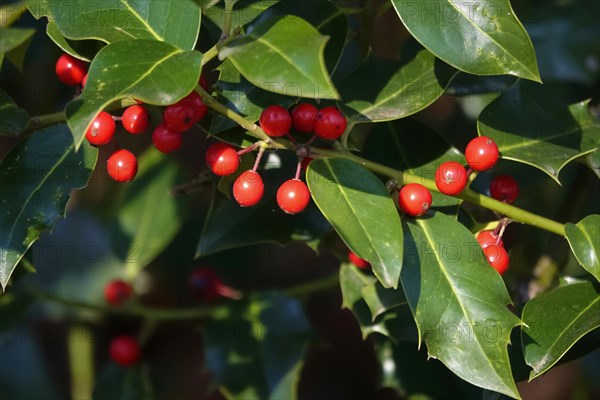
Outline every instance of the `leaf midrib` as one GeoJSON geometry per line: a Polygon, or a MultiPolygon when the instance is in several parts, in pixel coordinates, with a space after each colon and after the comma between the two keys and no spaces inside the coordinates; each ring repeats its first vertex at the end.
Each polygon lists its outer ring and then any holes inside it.
{"type": "MultiPolygon", "coordinates": [[[[25,201],[19,213],[15,219],[8,236],[7,242],[9,245],[12,241],[12,236],[17,225],[17,223],[20,219],[25,211],[34,195],[38,192],[48,179],[55,171],[58,165],[60,165],[67,157],[73,148],[74,147],[74,143],[68,146],[61,157],[55,162],[53,166],[44,176],[25,201]]],[[[7,252],[2,258],[2,263],[0,264],[0,268],[5,269],[8,256],[7,252]]]]}
{"type": "MultiPolygon", "coordinates": [[[[580,319],[582,315],[586,312],[595,304],[600,301],[600,296],[599,296],[580,312],[577,314],[576,318],[573,318],[569,324],[562,330],[553,342],[548,348],[548,350],[538,364],[544,365],[550,354],[549,354],[554,347],[558,341],[563,335],[574,323],[580,319]]],[[[562,351],[561,357],[565,354],[568,349],[572,347],[573,344],[567,348],[563,353],[562,351]]],[[[538,373],[540,371],[535,371],[538,373]]]]}
{"type": "MultiPolygon", "coordinates": [[[[324,160],[324,163],[327,167],[335,181],[340,191],[347,203],[352,212],[353,217],[357,221],[366,237],[372,249],[375,250],[376,248],[371,238],[367,233],[367,231],[360,218],[357,217],[357,213],[349,200],[348,196],[342,186],[330,164],[328,160],[324,160]]],[[[383,267],[385,266],[385,263],[377,251],[374,251],[375,255],[376,255],[378,260],[378,264],[383,267]]]]}
{"type": "MultiPolygon", "coordinates": [[[[141,17],[141,16],[136,10],[132,8],[126,0],[119,0],[142,24],[143,25],[147,28],[148,32],[152,34],[156,39],[160,41],[164,41],[164,38],[162,37],[156,32],[154,30],[148,23],[145,19],[141,17]]],[[[148,2],[148,6],[150,6],[150,2],[148,2]]]]}
{"type": "MultiPolygon", "coordinates": [[[[419,220],[417,220],[418,225],[421,227],[429,245],[435,255],[436,260],[440,266],[440,270],[446,279],[455,298],[456,298],[459,305],[470,326],[475,326],[475,322],[471,320],[470,316],[467,311],[464,307],[457,292],[456,292],[452,283],[453,281],[447,273],[437,251],[435,251],[435,244],[432,239],[424,223],[419,220]]],[[[487,355],[477,335],[473,331],[474,342],[476,342],[482,353],[482,354],[487,355]]],[[[493,363],[488,362],[488,364],[500,380],[502,382],[509,387],[510,387],[499,374],[495,367],[493,363]]]]}

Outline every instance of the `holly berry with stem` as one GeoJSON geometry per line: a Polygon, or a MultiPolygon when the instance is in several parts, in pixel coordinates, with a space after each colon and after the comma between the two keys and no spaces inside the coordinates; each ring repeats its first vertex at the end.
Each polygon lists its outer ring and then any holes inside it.
{"type": "Polygon", "coordinates": [[[399,193],[398,200],[400,208],[408,215],[414,217],[418,217],[424,215],[430,208],[432,201],[432,196],[428,189],[419,184],[412,183],[404,186],[399,193]]]}
{"type": "Polygon", "coordinates": [[[240,162],[238,152],[231,146],[222,142],[218,142],[211,145],[207,150],[205,156],[206,162],[214,174],[220,176],[225,176],[233,174],[238,169],[240,162]]]}
{"type": "Polygon", "coordinates": [[[109,346],[109,353],[112,361],[121,366],[128,367],[133,365],[140,359],[140,349],[137,340],[130,336],[123,335],[117,337],[112,340],[109,346]]]}
{"type": "Polygon", "coordinates": [[[94,120],[91,125],[86,132],[85,136],[88,142],[93,145],[98,146],[104,145],[110,142],[115,134],[116,126],[113,117],[109,113],[102,111],[94,120]]]}
{"type": "Polygon", "coordinates": [[[462,192],[466,186],[468,178],[466,169],[462,165],[457,162],[449,161],[441,164],[436,170],[435,179],[436,186],[441,193],[449,195],[456,195],[462,192]]]}
{"type": "Polygon", "coordinates": [[[136,156],[129,151],[124,149],[121,149],[114,152],[107,160],[107,171],[111,178],[118,182],[131,182],[135,177],[138,170],[138,165],[136,156]]]}
{"type": "Polygon", "coordinates": [[[150,122],[150,116],[148,110],[144,106],[138,105],[134,105],[127,108],[123,113],[121,118],[121,122],[125,130],[133,134],[139,134],[143,133],[148,129],[150,122]]]}
{"type": "Polygon", "coordinates": [[[55,67],[55,71],[58,78],[63,84],[71,86],[78,86],[82,84],[83,80],[87,73],[87,65],[82,61],[64,53],[57,61],[55,67]]]}
{"type": "Polygon", "coordinates": [[[114,280],[106,285],[104,293],[105,299],[108,303],[114,306],[119,306],[125,303],[132,297],[133,291],[130,285],[126,282],[122,280],[114,280]]]}
{"type": "Polygon", "coordinates": [[[490,193],[491,197],[497,200],[505,202],[509,204],[513,203],[518,196],[519,191],[519,187],[517,181],[512,177],[508,175],[499,175],[492,180],[490,187],[490,193]]]}
{"type": "Polygon", "coordinates": [[[292,119],[292,125],[294,129],[298,132],[303,133],[310,133],[314,132],[315,120],[318,113],[318,109],[314,105],[307,103],[300,103],[295,106],[291,113],[292,119]]]}
{"type": "Polygon", "coordinates": [[[259,165],[265,150],[265,146],[261,146],[253,167],[253,169],[243,172],[235,181],[233,187],[233,196],[240,206],[245,207],[255,206],[262,198],[264,193],[264,184],[260,175],[256,171],[259,165]]]}
{"type": "Polygon", "coordinates": [[[188,279],[189,288],[192,294],[197,300],[205,302],[213,302],[222,296],[224,285],[213,270],[209,268],[196,268],[190,272],[188,279]]]}
{"type": "Polygon", "coordinates": [[[361,258],[358,256],[353,252],[349,250],[348,255],[348,260],[359,269],[367,269],[371,267],[370,263],[366,260],[361,258]]]}
{"type": "Polygon", "coordinates": [[[262,129],[266,134],[272,137],[280,137],[288,134],[292,125],[292,118],[288,110],[278,105],[271,105],[264,109],[260,115],[259,122],[262,129]]]}
{"type": "Polygon", "coordinates": [[[181,132],[174,130],[163,124],[159,124],[155,129],[152,136],[152,141],[156,149],[163,153],[170,153],[177,150],[181,147],[183,140],[183,136],[181,132]]]}
{"type": "Polygon", "coordinates": [[[314,125],[314,131],[317,136],[323,139],[330,140],[338,139],[344,132],[347,126],[347,119],[338,108],[330,106],[320,110],[317,114],[314,125]]]}
{"type": "Polygon", "coordinates": [[[477,240],[481,247],[483,248],[489,245],[490,244],[496,244],[502,246],[503,246],[503,242],[502,238],[491,230],[484,230],[486,231],[481,231],[477,236],[477,240]]]}
{"type": "Polygon", "coordinates": [[[496,165],[499,157],[499,151],[497,145],[491,138],[484,136],[480,136],[470,141],[466,148],[465,155],[467,162],[472,169],[476,171],[485,171],[490,169],[496,165]]]}
{"type": "Polygon", "coordinates": [[[192,128],[195,123],[199,121],[197,114],[192,107],[191,103],[181,101],[175,104],[167,106],[163,112],[163,124],[172,130],[179,132],[184,132],[192,128]]]}

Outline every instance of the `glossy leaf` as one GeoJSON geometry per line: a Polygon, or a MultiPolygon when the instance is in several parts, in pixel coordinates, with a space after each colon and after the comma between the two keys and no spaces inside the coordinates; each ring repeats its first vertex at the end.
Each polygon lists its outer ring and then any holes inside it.
{"type": "Polygon", "coordinates": [[[206,363],[228,399],[250,400],[255,399],[296,399],[300,372],[303,364],[302,359],[307,346],[310,333],[310,326],[299,301],[274,294],[265,294],[234,308],[232,316],[226,320],[212,322],[205,325],[206,349],[206,363]]]}
{"type": "Polygon", "coordinates": [[[554,92],[536,84],[528,83],[518,83],[483,110],[478,121],[479,135],[492,137],[496,142],[503,158],[527,164],[540,169],[558,182],[561,169],[571,161],[597,149],[600,144],[600,123],[588,110],[588,100],[568,106],[555,99],[554,92]]]}
{"type": "Polygon", "coordinates": [[[0,217],[0,286],[5,287],[16,265],[33,242],[37,240],[41,232],[51,228],[55,222],[64,212],[71,190],[84,187],[95,165],[97,155],[97,151],[86,144],[81,151],[76,153],[67,125],[55,125],[36,133],[18,145],[0,164],[0,187],[2,187],[2,210],[0,217]]]}
{"type": "Polygon", "coordinates": [[[501,277],[488,264],[477,242],[471,232],[452,218],[436,211],[432,217],[404,221],[405,235],[405,256],[402,274],[402,285],[419,330],[419,337],[426,343],[429,356],[438,359],[458,376],[474,385],[502,393],[515,398],[519,397],[510,369],[507,347],[509,343],[511,330],[521,322],[506,306],[511,302],[501,277]]]}
{"type": "MultiPolygon", "coordinates": [[[[280,0],[239,0],[235,2],[231,16],[232,26],[243,26],[251,22],[260,16],[267,9],[277,4],[280,0]]],[[[222,30],[225,17],[225,9],[223,1],[218,1],[217,4],[205,8],[203,12],[204,16],[212,22],[221,30],[222,30]]],[[[204,0],[198,0],[202,2],[204,0]]]]}
{"type": "Polygon", "coordinates": [[[0,136],[8,136],[13,137],[17,136],[24,131],[28,124],[30,119],[28,112],[18,107],[8,95],[4,91],[0,89],[0,136]]]}
{"type": "Polygon", "coordinates": [[[579,263],[600,282],[600,215],[590,215],[576,224],[565,224],[566,237],[573,252],[579,263]]]}
{"type": "MultiPolygon", "coordinates": [[[[432,129],[423,124],[411,119],[401,119],[401,120],[382,123],[375,125],[364,146],[363,153],[366,158],[396,169],[400,170],[429,179],[434,179],[437,167],[442,163],[448,161],[455,161],[464,164],[464,157],[459,150],[451,146],[432,129]],[[427,146],[422,145],[427,142],[427,146]]],[[[432,190],[432,207],[448,214],[455,214],[457,205],[461,202],[457,198],[443,195],[432,190]]]]}
{"type": "Polygon", "coordinates": [[[330,1],[295,2],[285,1],[281,1],[268,9],[255,21],[249,27],[250,30],[268,20],[284,16],[286,20],[293,24],[295,21],[303,19],[314,27],[324,36],[328,37],[324,55],[327,68],[330,71],[334,71],[344,48],[347,39],[348,31],[348,22],[344,12],[330,1]]]}
{"type": "Polygon", "coordinates": [[[68,2],[57,0],[27,0],[28,7],[35,18],[48,17],[49,22],[54,22],[64,37],[74,40],[93,39],[111,43],[123,40],[140,39],[163,41],[184,50],[194,49],[200,28],[201,14],[200,8],[191,1],[171,0],[154,1],[150,0],[76,0],[68,2]]]}
{"type": "Polygon", "coordinates": [[[600,180],[600,149],[596,149],[594,152],[587,156],[586,161],[588,165],[600,180]]]}
{"type": "Polygon", "coordinates": [[[408,0],[392,0],[393,5],[407,29],[420,43],[445,62],[465,72],[477,75],[493,75],[508,74],[536,81],[540,81],[534,48],[527,33],[513,11],[509,0],[484,0],[474,3],[451,0],[427,0],[419,2],[408,0]]]}
{"type": "Polygon", "coordinates": [[[385,287],[397,287],[401,270],[403,249],[402,230],[398,212],[384,185],[369,171],[351,161],[340,159],[320,159],[310,162],[307,176],[307,180],[313,199],[321,211],[350,249],[360,257],[369,261],[375,274],[385,287]]]}
{"type": "Polygon", "coordinates": [[[151,105],[167,105],[175,103],[193,90],[199,79],[202,54],[195,51],[183,51],[166,43],[146,40],[130,40],[116,42],[105,47],[98,53],[90,67],[88,80],[89,84],[85,86],[80,99],[75,100],[67,106],[68,124],[72,131],[77,148],[81,145],[86,131],[98,113],[110,104],[124,98],[135,99],[151,105]]]}
{"type": "Polygon", "coordinates": [[[66,53],[74,57],[90,63],[94,57],[102,47],[103,43],[99,41],[91,40],[71,40],[64,37],[58,28],[56,24],[49,21],[46,27],[46,32],[52,41],[66,53]]]}
{"type": "Polygon", "coordinates": [[[402,118],[415,113],[427,107],[442,95],[447,85],[456,72],[436,60],[433,54],[426,50],[422,50],[413,58],[405,64],[376,59],[369,60],[345,80],[340,89],[345,113],[349,118],[359,122],[374,122],[387,121],[402,118]]]}
{"type": "Polygon", "coordinates": [[[222,49],[219,57],[223,59],[228,58],[245,78],[259,88],[281,94],[320,99],[335,99],[339,96],[329,77],[324,60],[324,51],[327,39],[323,36],[309,23],[299,18],[288,19],[284,17],[277,17],[272,19],[268,19],[249,30],[246,35],[235,40],[222,49]]]}
{"type": "MultiPolygon", "coordinates": [[[[276,192],[280,185],[289,178],[297,163],[295,155],[283,152],[270,152],[265,154],[265,163],[260,171],[265,187],[263,199],[256,206],[245,208],[240,207],[234,200],[220,193],[216,193],[212,206],[205,222],[197,249],[196,256],[203,257],[220,251],[262,243],[274,243],[283,245],[295,240],[308,241],[320,237],[330,229],[329,225],[312,202],[305,211],[297,215],[289,215],[280,210],[276,202],[276,192]],[[268,224],[264,222],[277,218],[277,224],[268,224]]],[[[232,183],[228,189],[231,194],[232,183]]]]}
{"type": "Polygon", "coordinates": [[[130,276],[134,276],[169,245],[181,227],[185,219],[181,204],[181,199],[175,198],[169,193],[173,187],[184,180],[178,164],[173,158],[163,154],[152,147],[138,158],[140,172],[134,181],[126,186],[124,196],[117,208],[118,212],[114,221],[112,239],[115,252],[119,260],[123,262],[130,276]]]}
{"type": "Polygon", "coordinates": [[[2,62],[4,57],[10,60],[13,65],[20,71],[22,70],[23,63],[26,51],[35,31],[34,29],[20,28],[0,28],[0,67],[2,66],[2,62]]]}
{"type": "Polygon", "coordinates": [[[530,379],[540,376],[558,362],[569,349],[587,333],[600,326],[600,292],[597,284],[585,281],[581,281],[554,289],[531,300],[525,306],[522,316],[523,322],[527,325],[523,328],[522,337],[525,359],[532,368],[530,379]]]}

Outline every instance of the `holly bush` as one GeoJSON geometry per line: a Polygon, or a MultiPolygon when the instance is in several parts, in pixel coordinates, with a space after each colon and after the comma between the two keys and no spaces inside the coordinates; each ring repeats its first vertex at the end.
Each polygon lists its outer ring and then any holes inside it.
{"type": "Polygon", "coordinates": [[[516,382],[536,379],[559,364],[591,353],[600,344],[600,201],[600,126],[594,90],[598,89],[600,65],[598,3],[587,1],[515,2],[513,10],[508,0],[354,0],[156,0],[30,0],[3,4],[0,9],[1,116],[0,307],[0,393],[2,398],[183,398],[280,399],[303,398],[521,398],[516,382]]]}

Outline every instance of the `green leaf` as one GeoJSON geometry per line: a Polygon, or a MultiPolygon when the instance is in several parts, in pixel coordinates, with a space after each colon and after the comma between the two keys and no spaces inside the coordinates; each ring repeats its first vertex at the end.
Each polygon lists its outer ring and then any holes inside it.
{"type": "Polygon", "coordinates": [[[247,400],[258,399],[296,399],[303,356],[307,346],[310,333],[310,325],[304,314],[301,303],[297,300],[274,294],[264,294],[235,307],[228,319],[209,323],[205,326],[206,348],[206,364],[215,376],[226,398],[247,400]]]}
{"type": "Polygon", "coordinates": [[[265,21],[249,30],[246,35],[235,40],[223,48],[220,53],[220,59],[229,58],[246,79],[259,88],[281,94],[299,97],[322,99],[336,99],[340,97],[331,81],[325,65],[324,52],[327,38],[323,36],[311,25],[303,19],[295,18],[276,17],[265,21]]]}
{"type": "Polygon", "coordinates": [[[473,234],[452,218],[436,211],[432,217],[404,221],[405,235],[405,256],[402,274],[402,285],[419,330],[419,336],[427,345],[429,356],[438,359],[458,376],[474,385],[502,393],[515,398],[519,397],[514,381],[511,375],[507,348],[512,328],[520,324],[520,320],[505,307],[511,302],[501,277],[487,262],[473,234]]]}
{"type": "Polygon", "coordinates": [[[29,122],[30,118],[28,112],[18,107],[8,95],[4,91],[0,89],[0,136],[4,136],[15,137],[25,130],[29,122]]]}
{"type": "MultiPolygon", "coordinates": [[[[283,245],[293,241],[308,241],[320,237],[330,230],[330,226],[312,202],[301,215],[289,215],[280,210],[276,202],[276,193],[280,185],[290,178],[290,173],[297,164],[297,157],[289,152],[267,152],[264,157],[265,163],[260,173],[265,185],[265,190],[263,198],[255,207],[242,208],[228,196],[216,193],[210,210],[205,222],[197,248],[196,257],[202,257],[225,250],[263,243],[274,243],[283,245]],[[277,218],[277,224],[268,224],[264,222],[277,218]]],[[[231,194],[232,181],[227,190],[231,194]]],[[[225,189],[221,184],[221,189],[225,189]]]]}
{"type": "Polygon", "coordinates": [[[310,163],[307,175],[307,180],[313,199],[323,214],[335,229],[349,248],[360,257],[369,261],[375,274],[385,287],[397,288],[402,266],[403,242],[399,214],[385,187],[376,176],[364,168],[350,161],[341,159],[319,159],[310,163]]]}
{"type": "Polygon", "coordinates": [[[397,307],[407,304],[407,301],[402,289],[398,289],[384,288],[379,281],[370,285],[364,286],[361,292],[362,296],[370,310],[373,321],[386,312],[397,307]]]}
{"type": "MultiPolygon", "coordinates": [[[[264,11],[277,4],[280,0],[239,0],[235,2],[231,16],[232,26],[242,26],[251,22],[263,14],[264,11]]],[[[212,22],[221,30],[223,29],[223,24],[225,17],[225,9],[223,1],[218,1],[218,3],[210,7],[206,7],[203,11],[204,16],[212,22]]],[[[203,0],[198,0],[202,2],[203,0]]]]}
{"type": "MultiPolygon", "coordinates": [[[[343,50],[347,34],[347,24],[346,17],[341,10],[329,2],[282,2],[270,8],[256,21],[252,23],[252,26],[260,25],[264,20],[285,15],[286,20],[294,21],[294,17],[303,18],[317,29],[323,35],[330,37],[325,49],[325,61],[329,70],[334,71],[343,50]]],[[[287,95],[277,94],[260,88],[254,85],[242,76],[230,60],[225,60],[218,68],[221,75],[215,86],[220,95],[220,101],[253,122],[257,122],[263,109],[272,104],[277,104],[287,108],[296,102],[301,93],[297,90],[297,97],[291,87],[287,95]]],[[[211,134],[217,134],[237,125],[233,121],[216,113],[212,121],[211,134]]]]}
{"type": "Polygon", "coordinates": [[[170,0],[153,1],[149,0],[74,0],[67,3],[61,0],[28,0],[27,4],[29,9],[35,18],[48,17],[49,22],[54,22],[64,37],[74,40],[93,39],[109,43],[125,40],[138,39],[155,40],[169,43],[183,50],[192,50],[195,46],[200,27],[201,15],[200,9],[193,1],[170,0]]]}
{"type": "Polygon", "coordinates": [[[51,228],[58,217],[63,214],[71,190],[84,187],[96,163],[97,150],[87,145],[83,146],[83,151],[76,153],[67,125],[61,124],[41,130],[19,144],[0,164],[0,187],[2,187],[2,211],[0,215],[0,286],[5,287],[14,269],[26,251],[39,236],[41,232],[51,228]]]}
{"type": "Polygon", "coordinates": [[[600,179],[600,149],[596,149],[594,152],[587,156],[586,161],[587,165],[589,166],[599,179],[600,179]]]}
{"type": "Polygon", "coordinates": [[[587,333],[600,326],[600,293],[597,285],[586,281],[582,281],[554,289],[531,300],[525,305],[522,316],[523,321],[526,325],[522,331],[522,340],[526,362],[533,368],[530,375],[530,379],[534,379],[548,370],[563,357],[566,352],[587,333]]]}
{"type": "Polygon", "coordinates": [[[562,168],[571,161],[597,149],[600,144],[600,123],[588,110],[589,101],[580,102],[569,106],[558,101],[553,91],[537,84],[521,82],[517,84],[483,110],[478,121],[478,131],[480,135],[490,137],[496,141],[503,158],[527,164],[542,170],[559,183],[559,174],[562,168]]]}
{"type": "Polygon", "coordinates": [[[541,82],[537,66],[535,53],[530,38],[512,9],[509,0],[484,0],[477,2],[457,2],[453,0],[427,0],[416,2],[409,0],[392,0],[393,5],[407,29],[421,44],[445,62],[465,72],[477,75],[495,75],[508,74],[535,81],[541,82]]]}
{"type": "MultiPolygon", "coordinates": [[[[366,158],[396,169],[430,179],[435,179],[435,171],[440,164],[447,161],[455,161],[464,164],[464,157],[459,150],[451,146],[433,130],[420,122],[410,119],[403,119],[395,121],[381,123],[375,125],[364,146],[363,153],[366,158]],[[422,145],[427,142],[427,146],[422,145]]],[[[432,191],[432,207],[448,214],[454,214],[458,205],[461,201],[454,197],[448,196],[432,191]]]]}
{"type": "Polygon", "coordinates": [[[77,58],[90,63],[97,53],[102,47],[103,43],[95,40],[71,40],[64,37],[58,28],[56,24],[52,22],[48,22],[46,29],[47,34],[54,43],[65,52],[76,58],[77,58]]]}
{"type": "Polygon", "coordinates": [[[20,71],[22,70],[23,63],[26,51],[32,39],[35,29],[17,28],[0,28],[0,68],[2,64],[3,57],[6,56],[16,68],[20,71]]]}
{"type": "Polygon", "coordinates": [[[198,82],[202,57],[201,53],[194,51],[183,51],[167,43],[145,40],[118,41],[103,48],[94,59],[89,70],[89,78],[80,98],[70,103],[67,107],[68,122],[78,149],[84,139],[85,133],[98,113],[110,104],[124,98],[130,98],[154,105],[168,105],[176,102],[191,92],[198,82]]]}
{"type": "Polygon", "coordinates": [[[576,224],[567,223],[565,226],[566,237],[573,252],[579,263],[600,282],[600,215],[590,215],[576,224]]]}
{"type": "MultiPolygon", "coordinates": [[[[253,122],[258,121],[263,109],[272,104],[277,104],[286,108],[290,106],[297,100],[295,97],[278,94],[265,90],[259,88],[251,83],[242,76],[230,60],[226,60],[217,68],[220,72],[220,76],[215,86],[218,92],[218,100],[226,106],[231,109],[242,115],[247,119],[253,122]]],[[[216,135],[238,125],[228,118],[216,113],[211,124],[210,133],[216,135]]]]}
{"type": "Polygon", "coordinates": [[[427,50],[422,50],[413,58],[405,64],[377,59],[370,59],[345,80],[340,89],[345,113],[349,118],[359,122],[378,122],[399,119],[415,113],[425,108],[441,96],[449,82],[456,72],[444,66],[427,50]]]}
{"type": "Polygon", "coordinates": [[[170,193],[171,188],[183,180],[179,165],[173,158],[163,154],[151,147],[138,159],[140,173],[133,182],[126,186],[123,200],[118,206],[118,211],[112,227],[113,233],[111,237],[116,254],[119,260],[125,263],[129,276],[136,276],[138,272],[148,264],[169,245],[183,224],[185,217],[181,205],[180,199],[174,198],[170,193]]]}

